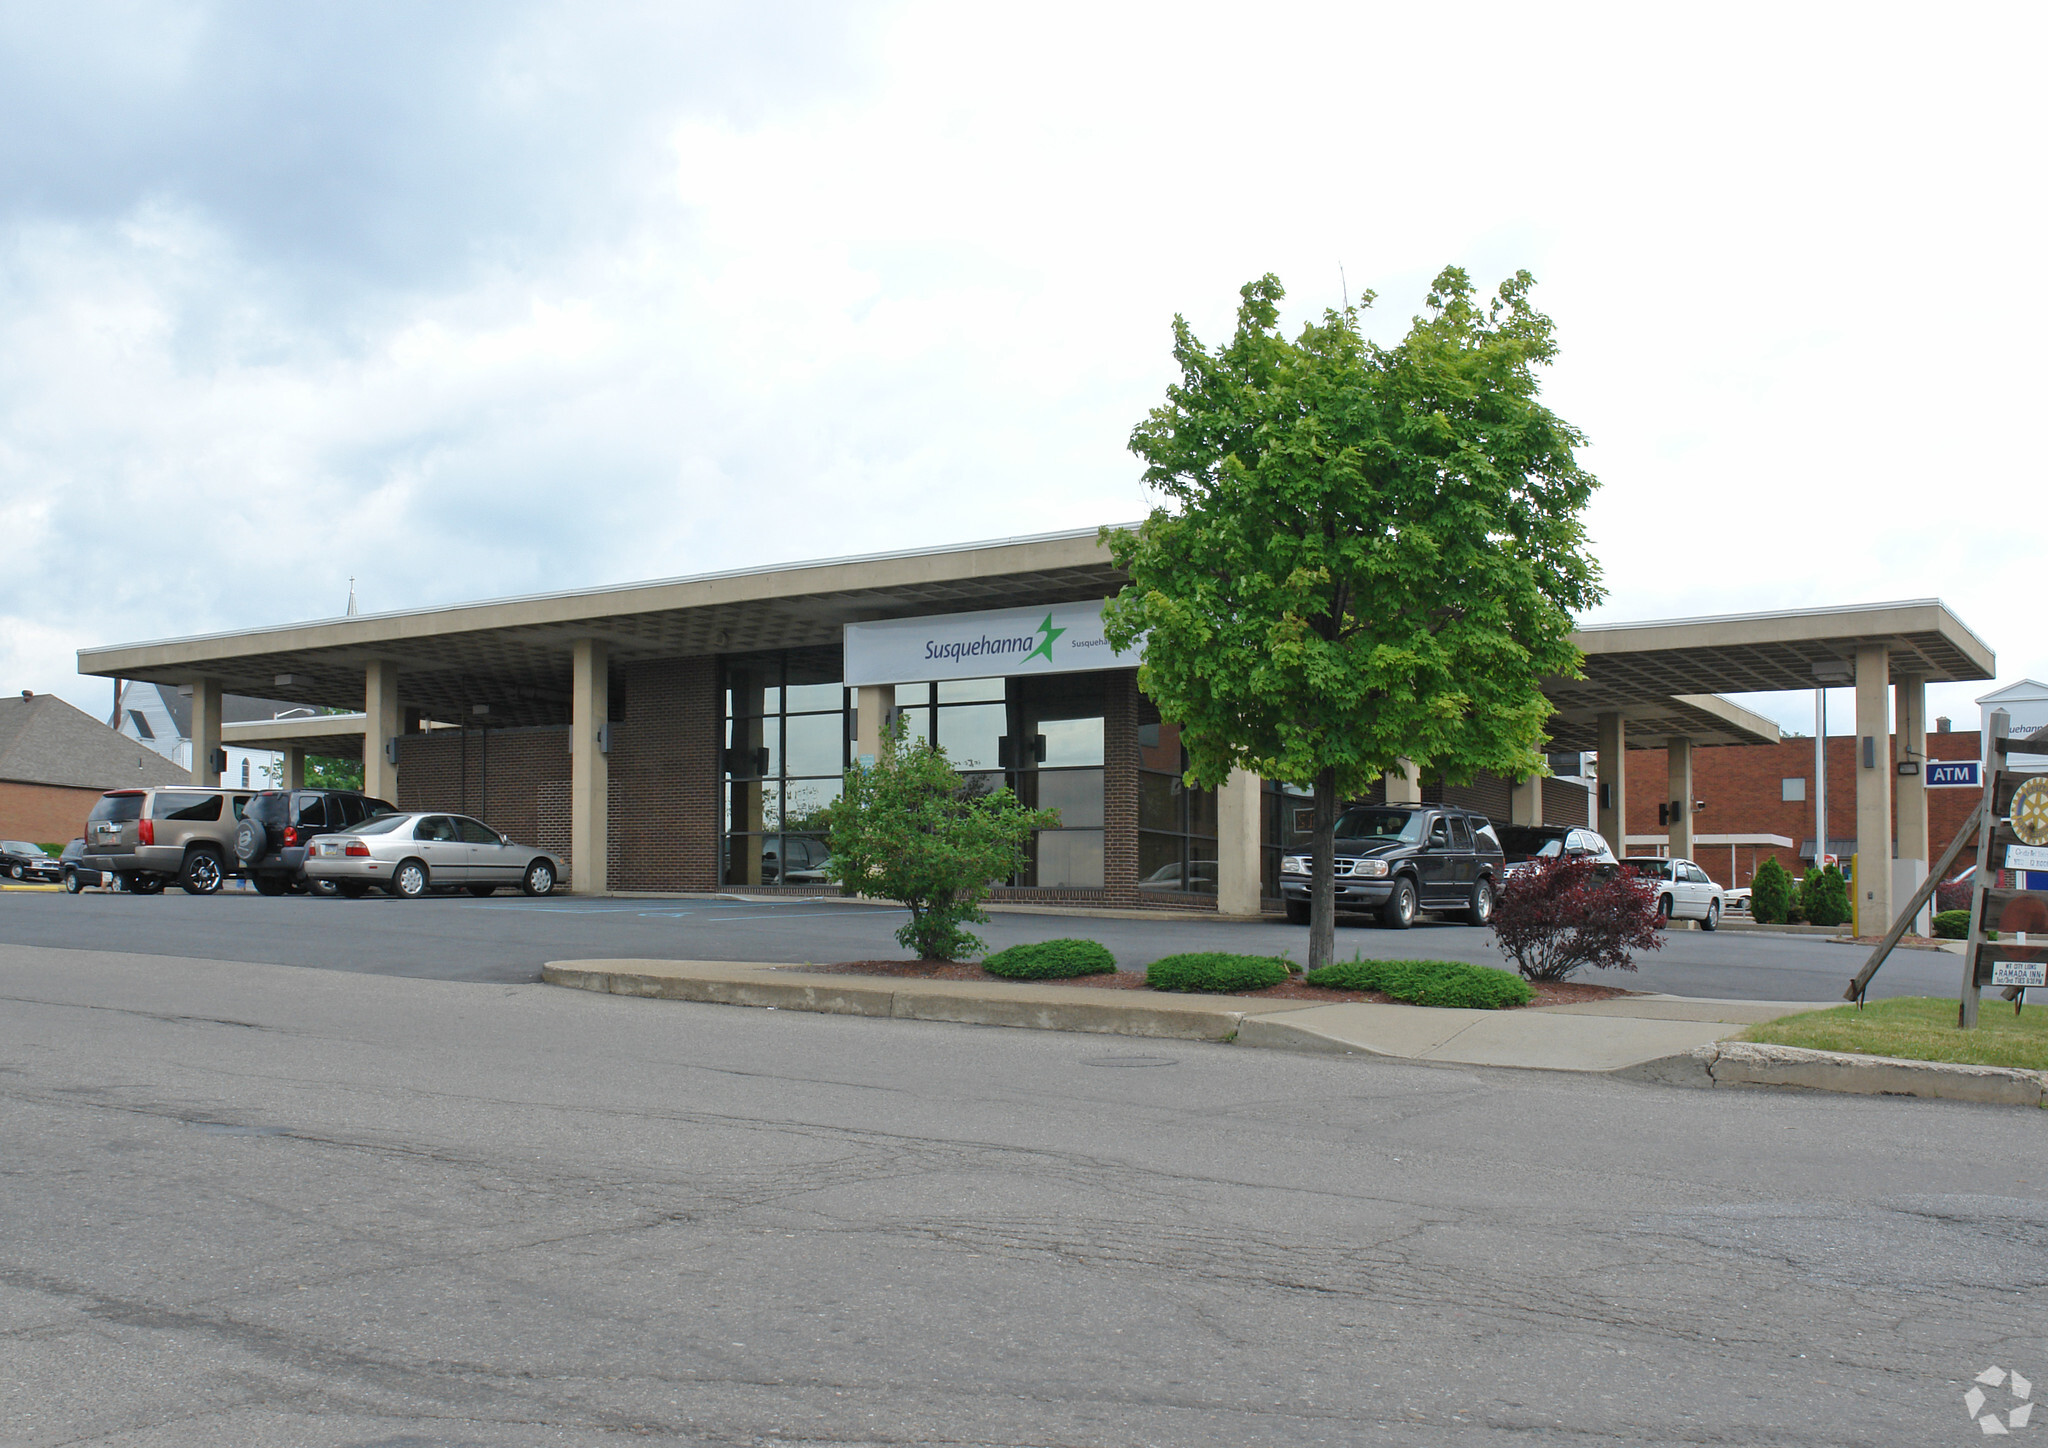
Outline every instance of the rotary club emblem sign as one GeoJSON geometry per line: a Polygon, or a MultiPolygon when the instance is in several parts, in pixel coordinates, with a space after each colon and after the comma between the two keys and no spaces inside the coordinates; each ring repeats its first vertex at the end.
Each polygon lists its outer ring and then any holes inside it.
{"type": "Polygon", "coordinates": [[[2010,820],[2014,832],[2023,843],[2032,846],[2048,845],[2048,777],[2035,776],[2021,784],[2014,794],[2011,805],[2010,820]]]}

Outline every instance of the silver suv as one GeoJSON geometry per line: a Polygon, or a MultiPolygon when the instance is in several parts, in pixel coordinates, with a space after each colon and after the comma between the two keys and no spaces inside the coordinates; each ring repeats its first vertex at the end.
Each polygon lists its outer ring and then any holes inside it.
{"type": "Polygon", "coordinates": [[[131,893],[155,894],[174,879],[188,894],[203,895],[217,892],[233,868],[235,830],[254,791],[190,786],[159,786],[111,791],[103,795],[88,816],[79,864],[105,872],[131,893]]]}

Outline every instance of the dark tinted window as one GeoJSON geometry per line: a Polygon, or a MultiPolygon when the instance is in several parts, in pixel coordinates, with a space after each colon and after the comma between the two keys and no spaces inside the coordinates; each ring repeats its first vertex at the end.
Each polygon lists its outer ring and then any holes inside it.
{"type": "Polygon", "coordinates": [[[1475,847],[1479,853],[1494,854],[1503,852],[1501,841],[1489,822],[1475,820],[1475,847]]]}
{"type": "Polygon", "coordinates": [[[1471,846],[1471,836],[1467,822],[1463,817],[1451,816],[1449,820],[1451,843],[1455,848],[1470,850],[1471,846]]]}
{"type": "Polygon", "coordinates": [[[293,823],[300,828],[325,829],[328,824],[326,797],[318,793],[309,792],[295,797],[294,802],[295,813],[293,823]]]}
{"type": "Polygon", "coordinates": [[[1448,843],[1448,837],[1445,823],[1442,818],[1438,818],[1432,822],[1429,832],[1429,844],[1433,847],[1446,847],[1448,843]]]}
{"type": "Polygon", "coordinates": [[[1336,822],[1335,835],[1337,839],[1393,841],[1413,843],[1420,839],[1424,816],[1420,812],[1386,808],[1359,807],[1345,811],[1336,822]]]}
{"type": "Polygon", "coordinates": [[[386,801],[372,797],[364,797],[365,806],[372,818],[379,815],[396,813],[395,807],[386,801]]]}
{"type": "Polygon", "coordinates": [[[267,825],[281,826],[287,822],[289,811],[289,796],[281,792],[265,792],[255,796],[244,808],[244,817],[254,819],[267,825]]]}
{"type": "Polygon", "coordinates": [[[344,828],[358,824],[369,817],[365,800],[360,796],[341,794],[330,797],[331,813],[339,816],[339,825],[344,828]]]}
{"type": "Polygon", "coordinates": [[[500,842],[495,832],[479,822],[468,818],[460,818],[456,821],[462,840],[467,843],[496,846],[500,842]]]}
{"type": "Polygon", "coordinates": [[[1534,826],[1509,826],[1498,829],[1498,843],[1509,859],[1515,860],[1558,855],[1562,847],[1560,843],[1566,833],[1563,829],[1534,826]]]}
{"type": "Polygon", "coordinates": [[[88,816],[89,821],[100,822],[126,822],[141,819],[144,797],[140,792],[104,795],[94,806],[88,816]]]}
{"type": "Polygon", "coordinates": [[[220,819],[223,800],[221,795],[175,792],[165,791],[155,795],[152,804],[152,816],[158,820],[210,821],[220,819]]]}

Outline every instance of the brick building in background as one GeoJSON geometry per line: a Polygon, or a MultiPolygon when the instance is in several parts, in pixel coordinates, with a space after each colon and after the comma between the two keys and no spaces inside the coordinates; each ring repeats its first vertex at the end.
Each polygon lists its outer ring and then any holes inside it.
{"type": "MultiPolygon", "coordinates": [[[[1695,801],[1703,802],[1696,815],[1694,859],[1718,882],[1729,888],[1749,885],[1761,860],[1774,857],[1794,877],[1805,873],[1814,852],[1815,751],[1813,738],[1794,736],[1775,746],[1711,747],[1694,750],[1695,801]]],[[[1856,851],[1856,735],[1831,735],[1827,742],[1829,845],[1827,851],[1845,860],[1856,851]]],[[[1929,847],[1935,857],[1951,841],[1982,793],[1979,788],[1929,788],[1929,847]]],[[[1654,787],[1630,794],[1627,833],[1632,853],[1660,854],[1668,835],[1658,818],[1660,800],[1654,787]]],[[[1927,755],[1934,761],[1978,760],[1982,756],[1980,731],[1953,732],[1939,719],[1927,736],[1927,755]]],[[[1667,775],[1664,749],[1630,750],[1627,767],[1630,778],[1662,782],[1667,775]]],[[[1892,758],[1897,758],[1898,738],[1891,737],[1892,758]]]]}

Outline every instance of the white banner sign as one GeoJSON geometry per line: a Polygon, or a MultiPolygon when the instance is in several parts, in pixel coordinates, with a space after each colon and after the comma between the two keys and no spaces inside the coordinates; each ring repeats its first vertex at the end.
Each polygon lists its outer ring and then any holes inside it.
{"type": "Polygon", "coordinates": [[[1993,965],[1993,986],[2048,986],[2048,962],[1996,961],[1993,965]]]}
{"type": "Polygon", "coordinates": [[[2031,846],[2016,843],[2007,846],[2004,867],[2008,869],[2033,871],[2048,870],[2048,846],[2031,846]]]}
{"type": "Polygon", "coordinates": [[[849,687],[955,679],[1022,676],[1137,666],[1140,650],[1119,655],[1111,649],[1102,631],[1103,601],[847,624],[844,629],[844,681],[849,687]]]}

